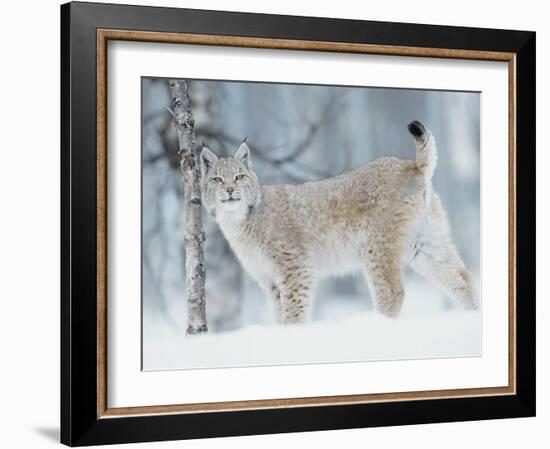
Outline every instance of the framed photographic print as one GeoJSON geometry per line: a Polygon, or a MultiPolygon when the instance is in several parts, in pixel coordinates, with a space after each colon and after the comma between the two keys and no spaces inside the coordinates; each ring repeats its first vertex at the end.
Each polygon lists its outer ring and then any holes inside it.
{"type": "Polygon", "coordinates": [[[535,34],[531,32],[70,2],[61,7],[62,159],[61,440],[70,446],[535,416],[535,34]]]}

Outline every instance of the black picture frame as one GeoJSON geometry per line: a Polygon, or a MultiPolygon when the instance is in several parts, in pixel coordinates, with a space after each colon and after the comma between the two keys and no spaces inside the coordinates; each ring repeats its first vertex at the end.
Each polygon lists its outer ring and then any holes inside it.
{"type": "Polygon", "coordinates": [[[61,5],[61,373],[61,442],[72,446],[338,429],[535,416],[535,411],[535,139],[535,32],[272,15],[88,3],[77,2],[61,5]],[[96,74],[98,29],[132,30],[330,42],[515,53],[516,59],[515,123],[516,155],[516,311],[516,394],[510,395],[396,401],[375,403],[297,407],[118,417],[112,418],[98,416],[97,278],[97,165],[97,95],[96,74]]]}

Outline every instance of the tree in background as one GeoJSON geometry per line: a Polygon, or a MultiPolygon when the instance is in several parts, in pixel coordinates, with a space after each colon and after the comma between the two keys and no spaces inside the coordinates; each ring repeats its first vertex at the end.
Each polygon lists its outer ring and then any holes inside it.
{"type": "Polygon", "coordinates": [[[184,208],[185,212],[185,232],[184,236],[187,291],[188,321],[187,334],[194,334],[207,332],[205,288],[205,281],[206,269],[204,257],[204,246],[205,236],[202,219],[202,201],[201,196],[199,159],[197,155],[196,141],[194,129],[194,120],[191,110],[186,81],[181,80],[171,80],[169,84],[172,97],[173,115],[179,146],[178,150],[185,194],[184,208]]]}

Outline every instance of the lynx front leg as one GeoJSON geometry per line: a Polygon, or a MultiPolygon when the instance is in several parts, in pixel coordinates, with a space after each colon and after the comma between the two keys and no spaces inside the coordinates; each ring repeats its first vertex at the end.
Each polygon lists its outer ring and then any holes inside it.
{"type": "Polygon", "coordinates": [[[311,281],[311,277],[307,269],[298,269],[286,274],[282,279],[279,286],[281,311],[281,324],[287,324],[304,323],[307,319],[310,305],[312,285],[311,281]]]}
{"type": "Polygon", "coordinates": [[[274,309],[276,319],[277,323],[281,323],[281,297],[279,288],[272,282],[268,282],[260,284],[268,297],[272,301],[274,309]]]}

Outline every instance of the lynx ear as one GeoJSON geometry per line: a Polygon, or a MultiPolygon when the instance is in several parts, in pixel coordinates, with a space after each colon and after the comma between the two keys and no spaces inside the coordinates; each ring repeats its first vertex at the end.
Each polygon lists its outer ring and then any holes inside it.
{"type": "Polygon", "coordinates": [[[200,160],[201,174],[203,178],[205,175],[218,158],[210,149],[203,144],[203,147],[200,154],[200,160]]]}
{"type": "Polygon", "coordinates": [[[242,163],[249,169],[250,169],[252,165],[250,157],[250,150],[248,146],[245,141],[243,141],[234,156],[234,158],[242,163]]]}

